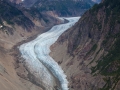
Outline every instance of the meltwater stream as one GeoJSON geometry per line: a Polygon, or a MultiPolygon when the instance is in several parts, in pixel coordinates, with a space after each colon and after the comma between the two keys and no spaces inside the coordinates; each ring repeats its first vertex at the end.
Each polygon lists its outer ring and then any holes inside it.
{"type": "Polygon", "coordinates": [[[58,64],[53,58],[49,56],[50,51],[50,47],[54,42],[55,44],[55,42],[61,34],[76,23],[79,19],[79,17],[69,17],[71,18],[66,18],[69,22],[65,24],[56,25],[48,31],[40,35],[35,39],[27,43],[21,45],[19,49],[21,53],[21,55],[25,60],[25,65],[29,70],[34,75],[38,78],[41,78],[39,79],[43,82],[40,84],[47,85],[44,87],[51,86],[45,89],[48,90],[53,90],[49,88],[52,87],[52,83],[54,82],[52,76],[53,74],[55,78],[56,77],[60,84],[62,90],[68,90],[68,82],[66,78],[66,75],[65,75],[63,70],[62,69],[58,64]],[[52,75],[51,74],[52,72],[52,75]]]}

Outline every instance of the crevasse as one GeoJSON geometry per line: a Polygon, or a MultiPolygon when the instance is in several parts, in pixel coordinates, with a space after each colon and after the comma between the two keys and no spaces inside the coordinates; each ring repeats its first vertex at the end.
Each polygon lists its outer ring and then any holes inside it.
{"type": "MultiPolygon", "coordinates": [[[[66,78],[66,75],[65,75],[63,70],[62,69],[58,64],[53,58],[49,56],[50,50],[50,46],[55,43],[55,42],[62,33],[72,26],[78,21],[80,17],[70,17],[68,18],[64,18],[67,19],[69,22],[65,24],[56,25],[48,31],[40,35],[35,39],[31,41],[20,46],[19,49],[21,53],[21,55],[25,60],[26,65],[30,70],[32,73],[37,72],[34,74],[38,76],[38,78],[44,78],[43,84],[44,83],[49,86],[52,86],[53,78],[49,72],[49,71],[57,78],[60,83],[61,87],[62,90],[68,90],[68,82],[66,78]]],[[[50,90],[49,88],[48,90],[50,90]]]]}

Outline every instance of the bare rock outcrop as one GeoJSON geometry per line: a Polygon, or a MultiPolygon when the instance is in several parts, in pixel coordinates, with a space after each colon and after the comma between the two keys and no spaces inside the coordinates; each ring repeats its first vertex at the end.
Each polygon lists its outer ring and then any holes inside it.
{"type": "Polygon", "coordinates": [[[119,0],[115,1],[111,0],[106,0],[102,1],[98,6],[97,4],[85,13],[81,18],[78,23],[76,23],[73,27],[69,29],[64,33],[61,36],[55,44],[51,47],[52,51],[51,55],[62,67],[68,77],[70,90],[88,90],[93,89],[91,90],[103,89],[107,90],[112,89],[116,89],[116,90],[120,89],[119,86],[119,68],[120,70],[119,65],[120,65],[119,60],[119,48],[120,28],[119,16],[118,12],[120,8],[118,4],[120,1],[119,0]]]}

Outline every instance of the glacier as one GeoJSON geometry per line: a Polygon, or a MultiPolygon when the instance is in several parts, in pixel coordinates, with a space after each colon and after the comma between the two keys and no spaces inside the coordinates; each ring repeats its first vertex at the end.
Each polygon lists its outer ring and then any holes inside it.
{"type": "Polygon", "coordinates": [[[21,57],[25,59],[24,60],[25,65],[29,71],[30,72],[37,78],[42,82],[39,84],[43,84],[45,88],[45,90],[53,90],[54,85],[55,81],[54,82],[54,77],[58,80],[60,84],[61,90],[68,90],[68,82],[66,78],[67,77],[62,69],[58,64],[53,58],[49,56],[50,51],[51,53],[50,47],[51,45],[55,43],[55,42],[63,32],[67,30],[67,29],[71,27],[78,21],[80,17],[70,17],[64,18],[66,17],[60,17],[61,20],[63,20],[65,19],[69,21],[68,23],[57,25],[53,26],[50,30],[40,35],[35,39],[27,43],[22,44],[19,48],[19,49],[21,53],[21,57]]]}

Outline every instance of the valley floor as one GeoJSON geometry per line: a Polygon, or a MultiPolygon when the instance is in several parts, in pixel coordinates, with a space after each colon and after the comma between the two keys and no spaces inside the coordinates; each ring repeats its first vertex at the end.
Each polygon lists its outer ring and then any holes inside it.
{"type": "MultiPolygon", "coordinates": [[[[26,74],[27,76],[27,71],[24,67],[23,64],[18,61],[20,58],[20,54],[18,50],[18,46],[22,44],[23,43],[30,41],[37,37],[37,35],[50,29],[48,28],[44,29],[42,29],[39,31],[35,30],[34,32],[21,32],[22,33],[24,33],[24,37],[19,35],[18,36],[15,35],[11,36],[11,35],[9,36],[4,34],[0,33],[1,34],[0,45],[0,89],[3,90],[41,90],[43,89],[39,86],[33,83],[31,83],[31,81],[27,78],[29,77],[24,75],[26,74]]],[[[19,34],[20,34],[20,32],[18,33],[19,34]]]]}

